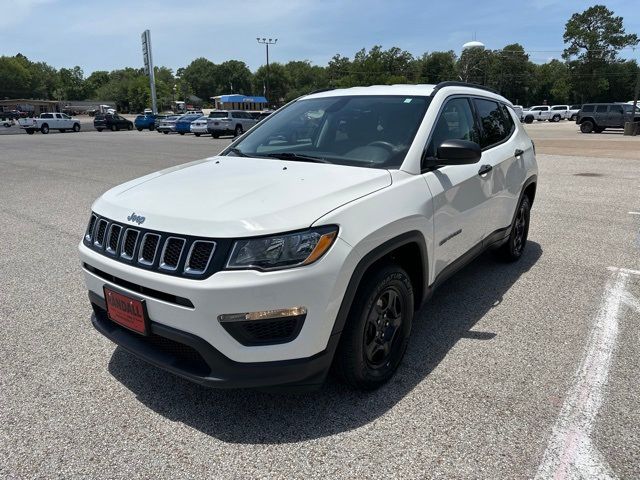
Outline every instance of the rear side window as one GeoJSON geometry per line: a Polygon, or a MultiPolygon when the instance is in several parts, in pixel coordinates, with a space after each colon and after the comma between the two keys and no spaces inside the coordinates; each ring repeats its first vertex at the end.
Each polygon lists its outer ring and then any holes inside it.
{"type": "Polygon", "coordinates": [[[586,105],[582,108],[582,112],[588,113],[593,112],[594,112],[595,108],[595,106],[593,105],[586,105]]]}
{"type": "Polygon", "coordinates": [[[608,110],[608,106],[606,105],[598,105],[596,109],[596,113],[606,113],[608,110]]]}
{"type": "Polygon", "coordinates": [[[54,117],[53,116],[52,114],[42,114],[41,117],[42,118],[50,119],[54,117]]]}
{"type": "Polygon", "coordinates": [[[440,114],[433,131],[430,143],[427,148],[426,157],[435,157],[439,146],[445,141],[454,139],[461,140],[466,140],[480,143],[480,137],[471,107],[467,98],[455,98],[448,101],[440,114]]]}
{"type": "Polygon", "coordinates": [[[610,112],[614,113],[623,114],[623,109],[622,105],[612,105],[610,108],[610,112]]]}
{"type": "Polygon", "coordinates": [[[506,112],[501,105],[494,101],[482,99],[473,99],[480,119],[482,130],[480,145],[483,149],[499,143],[500,143],[509,137],[513,128],[513,123],[510,117],[507,117],[506,112]]]}

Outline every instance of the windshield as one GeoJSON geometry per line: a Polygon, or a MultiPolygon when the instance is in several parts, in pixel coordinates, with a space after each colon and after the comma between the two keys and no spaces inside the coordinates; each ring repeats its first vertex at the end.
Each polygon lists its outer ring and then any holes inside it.
{"type": "Polygon", "coordinates": [[[270,116],[227,151],[226,155],[279,158],[377,168],[396,168],[400,167],[418,129],[429,103],[430,97],[394,96],[343,96],[301,100],[270,116]]]}
{"type": "Polygon", "coordinates": [[[209,118],[227,118],[228,114],[228,112],[212,112],[209,114],[209,118]]]}

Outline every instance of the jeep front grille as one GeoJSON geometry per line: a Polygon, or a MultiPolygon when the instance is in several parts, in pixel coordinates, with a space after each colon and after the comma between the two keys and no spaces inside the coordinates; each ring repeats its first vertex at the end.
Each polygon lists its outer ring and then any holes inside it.
{"type": "Polygon", "coordinates": [[[198,279],[205,278],[222,269],[231,244],[231,239],[212,239],[154,231],[125,225],[92,213],[84,238],[85,245],[93,250],[130,265],[166,274],[198,279]]]}

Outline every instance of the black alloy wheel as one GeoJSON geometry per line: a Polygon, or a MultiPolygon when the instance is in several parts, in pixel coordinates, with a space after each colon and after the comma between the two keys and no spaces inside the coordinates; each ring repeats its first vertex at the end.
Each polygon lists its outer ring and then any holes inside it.
{"type": "Polygon", "coordinates": [[[528,196],[524,195],[518,207],[508,240],[498,251],[503,260],[510,262],[516,261],[521,258],[527,243],[530,218],[530,212],[531,204],[528,196]]]}
{"type": "Polygon", "coordinates": [[[333,368],[336,374],[349,385],[359,390],[372,390],[381,386],[390,379],[400,364],[408,344],[414,312],[414,301],[412,285],[408,274],[398,265],[389,263],[372,272],[367,272],[358,290],[342,333],[333,368]]]}
{"type": "Polygon", "coordinates": [[[394,344],[398,339],[398,333],[402,325],[403,313],[402,303],[400,300],[400,293],[397,288],[390,286],[381,292],[375,302],[371,307],[364,330],[363,341],[363,347],[365,354],[365,360],[371,368],[376,369],[386,366],[389,363],[391,354],[394,349],[394,344]]]}

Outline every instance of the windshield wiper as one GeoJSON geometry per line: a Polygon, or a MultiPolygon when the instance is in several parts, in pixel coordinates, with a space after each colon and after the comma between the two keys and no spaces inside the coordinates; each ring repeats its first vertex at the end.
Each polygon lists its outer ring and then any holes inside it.
{"type": "Polygon", "coordinates": [[[229,149],[229,152],[231,152],[235,154],[240,157],[246,157],[250,156],[246,154],[236,147],[229,149]]]}
{"type": "Polygon", "coordinates": [[[285,160],[303,161],[315,163],[332,163],[324,158],[291,152],[278,152],[276,153],[271,153],[265,154],[265,156],[285,160]]]}

